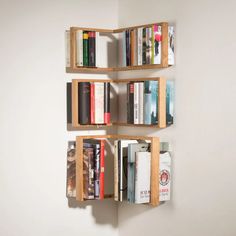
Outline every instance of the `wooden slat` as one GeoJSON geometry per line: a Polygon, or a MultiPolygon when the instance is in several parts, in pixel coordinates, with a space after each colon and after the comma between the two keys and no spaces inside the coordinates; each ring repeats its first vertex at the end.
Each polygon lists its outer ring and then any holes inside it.
{"type": "Polygon", "coordinates": [[[158,93],[158,126],[161,128],[165,128],[166,126],[166,80],[164,78],[160,78],[159,80],[158,93]]]}
{"type": "Polygon", "coordinates": [[[79,108],[78,102],[79,104],[78,98],[79,100],[78,91],[78,82],[76,80],[72,80],[72,127],[79,127],[79,110],[78,106],[79,108]]]}
{"type": "Polygon", "coordinates": [[[114,80],[114,82],[119,83],[127,83],[132,82],[147,81],[154,81],[152,80],[157,81],[159,80],[159,77],[150,77],[148,78],[132,78],[122,79],[118,79],[114,80]]]}
{"type": "Polygon", "coordinates": [[[150,204],[154,206],[160,205],[159,204],[159,159],[160,147],[159,138],[155,137],[154,136],[151,140],[151,195],[150,204]]]}
{"type": "Polygon", "coordinates": [[[115,84],[116,80],[110,79],[85,79],[81,78],[79,79],[72,79],[75,80],[77,83],[82,82],[108,82],[113,83],[114,82],[115,84]]]}
{"type": "Polygon", "coordinates": [[[70,66],[69,70],[74,70],[76,67],[76,51],[77,53],[76,46],[76,33],[71,27],[70,29],[70,66]]]}
{"type": "Polygon", "coordinates": [[[161,51],[161,65],[163,68],[168,67],[168,23],[163,23],[162,26],[162,34],[161,51]]]}
{"type": "Polygon", "coordinates": [[[115,30],[109,29],[105,29],[97,28],[93,28],[79,27],[70,27],[75,31],[81,30],[86,31],[94,31],[104,33],[113,33],[114,31],[115,30]]]}
{"type": "Polygon", "coordinates": [[[142,124],[131,124],[118,122],[114,122],[113,125],[122,126],[138,127],[155,128],[157,128],[160,126],[156,125],[142,124]]]}
{"type": "Polygon", "coordinates": [[[138,65],[134,66],[118,67],[114,67],[113,70],[116,71],[122,71],[137,70],[150,69],[154,69],[163,68],[163,65],[161,64],[149,64],[145,65],[138,65]]]}
{"type": "Polygon", "coordinates": [[[83,190],[83,138],[79,136],[77,136],[76,139],[76,200],[80,201],[84,201],[83,190]]]}

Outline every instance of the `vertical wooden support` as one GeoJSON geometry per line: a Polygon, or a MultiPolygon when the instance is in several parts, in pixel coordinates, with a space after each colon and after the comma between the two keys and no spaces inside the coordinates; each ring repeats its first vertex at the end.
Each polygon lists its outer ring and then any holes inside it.
{"type": "Polygon", "coordinates": [[[78,115],[79,110],[78,97],[79,99],[78,92],[78,81],[74,80],[72,80],[72,126],[74,127],[78,127],[79,121],[79,113],[78,115]]]}
{"type": "Polygon", "coordinates": [[[160,77],[158,81],[159,85],[158,86],[158,124],[160,128],[165,128],[166,126],[166,80],[164,78],[160,77]]]}
{"type": "Polygon", "coordinates": [[[154,136],[151,140],[151,195],[150,204],[154,206],[160,205],[159,204],[159,161],[160,149],[160,145],[159,138],[155,137],[154,136]]]}
{"type": "Polygon", "coordinates": [[[161,63],[162,67],[168,67],[168,23],[163,23],[161,24],[162,28],[162,35],[161,52],[161,63]]]}
{"type": "Polygon", "coordinates": [[[76,45],[76,29],[73,27],[71,27],[70,30],[70,65],[71,69],[76,69],[77,65],[76,67],[76,50],[77,52],[76,45]]]}
{"type": "Polygon", "coordinates": [[[76,139],[76,200],[79,201],[84,201],[83,192],[83,137],[81,137],[77,136],[76,139]]]}

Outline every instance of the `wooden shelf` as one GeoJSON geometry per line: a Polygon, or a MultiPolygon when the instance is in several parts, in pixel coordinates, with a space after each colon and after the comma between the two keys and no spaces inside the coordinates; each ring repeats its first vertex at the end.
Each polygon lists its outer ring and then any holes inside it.
{"type": "MultiPolygon", "coordinates": [[[[76,200],[79,201],[84,201],[83,186],[83,140],[86,139],[125,139],[146,140],[150,140],[151,148],[151,174],[150,179],[151,177],[150,194],[150,204],[153,206],[158,206],[159,204],[159,182],[158,184],[159,178],[159,161],[160,145],[159,138],[155,137],[136,136],[122,135],[97,135],[93,136],[77,136],[76,139],[76,200]]],[[[113,198],[113,194],[110,194],[105,197],[108,198],[113,198]]]]}
{"type": "Polygon", "coordinates": [[[169,67],[168,62],[168,23],[166,22],[163,22],[159,23],[155,23],[142,25],[123,28],[113,30],[111,29],[88,28],[80,27],[71,27],[70,30],[70,67],[67,67],[66,70],[67,73],[104,73],[111,72],[126,71],[135,70],[152,69],[165,68],[169,67]],[[110,67],[106,68],[90,67],[77,66],[76,63],[77,54],[76,33],[79,30],[90,31],[94,31],[104,33],[108,33],[113,34],[120,33],[126,30],[130,30],[135,29],[142,27],[150,27],[155,24],[159,24],[162,28],[162,32],[161,55],[161,63],[159,64],[152,64],[140,65],[121,67],[110,67]]]}
{"type": "Polygon", "coordinates": [[[72,92],[71,90],[72,96],[72,102],[71,100],[72,108],[72,127],[77,128],[88,127],[98,127],[96,128],[102,127],[121,126],[140,127],[161,128],[165,128],[166,126],[166,82],[165,78],[159,77],[154,77],[152,78],[141,78],[119,79],[73,79],[72,82],[72,92]],[[154,80],[158,81],[158,124],[156,125],[150,124],[152,125],[144,124],[132,124],[116,121],[118,122],[112,122],[109,124],[93,124],[83,125],[79,124],[79,104],[78,99],[79,101],[78,90],[78,83],[81,82],[108,82],[116,84],[123,83],[135,82],[148,81],[152,81],[154,80]]]}

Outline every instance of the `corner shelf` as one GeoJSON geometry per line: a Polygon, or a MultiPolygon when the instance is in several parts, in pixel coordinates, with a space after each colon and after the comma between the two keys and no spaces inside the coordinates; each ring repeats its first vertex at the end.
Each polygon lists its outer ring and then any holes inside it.
{"type": "MultiPolygon", "coordinates": [[[[83,140],[86,139],[122,139],[145,140],[150,140],[151,148],[151,174],[150,179],[151,177],[150,186],[150,202],[149,204],[153,206],[158,206],[159,204],[159,183],[158,185],[159,177],[159,160],[160,146],[160,142],[158,137],[133,136],[125,135],[97,135],[93,136],[77,136],[76,139],[76,200],[79,201],[85,201],[84,197],[83,188],[83,140]]],[[[108,194],[104,196],[106,197],[104,198],[113,198],[114,194],[108,194]]]]}
{"type": "MultiPolygon", "coordinates": [[[[120,79],[73,79],[72,82],[72,88],[71,92],[72,98],[71,102],[72,108],[72,126],[73,128],[92,127],[102,127],[121,126],[140,127],[161,128],[165,128],[166,126],[166,79],[162,77],[154,77],[152,78],[142,78],[120,79]],[[108,82],[116,84],[122,83],[137,82],[142,82],[144,81],[158,81],[158,124],[133,124],[122,122],[112,122],[108,124],[91,124],[83,125],[79,124],[79,106],[78,83],[81,82],[108,82]]],[[[117,106],[118,108],[118,103],[117,106]]]]}
{"type": "Polygon", "coordinates": [[[105,72],[103,73],[109,72],[128,71],[135,70],[152,69],[167,68],[171,65],[168,64],[168,23],[166,22],[162,22],[160,23],[155,23],[142,25],[123,28],[113,30],[111,29],[88,28],[80,27],[70,27],[70,67],[67,67],[66,70],[67,73],[100,73],[105,72]],[[135,29],[143,27],[150,27],[154,25],[155,24],[160,25],[162,28],[162,32],[161,55],[161,63],[159,64],[154,64],[136,65],[121,67],[109,67],[105,68],[97,67],[89,67],[77,66],[76,63],[77,56],[76,33],[78,30],[89,31],[93,31],[103,33],[109,33],[114,34],[123,32],[123,31],[135,29]]]}

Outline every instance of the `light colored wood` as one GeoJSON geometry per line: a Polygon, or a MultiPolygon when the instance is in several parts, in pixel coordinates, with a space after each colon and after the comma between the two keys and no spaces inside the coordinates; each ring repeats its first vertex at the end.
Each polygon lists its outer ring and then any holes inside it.
{"type": "Polygon", "coordinates": [[[80,201],[84,201],[83,186],[83,138],[79,136],[77,136],[76,139],[76,200],[80,201]]]}
{"type": "Polygon", "coordinates": [[[159,205],[159,159],[160,147],[159,138],[155,137],[153,137],[151,141],[151,192],[150,203],[152,206],[156,206],[159,205]]]}
{"type": "Polygon", "coordinates": [[[76,46],[76,32],[72,29],[74,28],[70,28],[70,62],[71,68],[68,69],[73,70],[76,68],[76,58],[77,56],[76,53],[77,55],[76,51],[77,53],[76,46]]]}
{"type": "Polygon", "coordinates": [[[159,78],[158,83],[159,83],[158,88],[158,126],[161,128],[165,128],[166,126],[166,80],[163,78],[159,78]]]}
{"type": "Polygon", "coordinates": [[[114,122],[113,125],[120,126],[125,126],[140,127],[153,128],[157,128],[160,126],[156,125],[142,124],[134,124],[124,123],[118,122],[114,122]]]}
{"type": "Polygon", "coordinates": [[[75,127],[79,127],[79,107],[78,109],[79,103],[78,86],[78,82],[76,80],[72,80],[72,126],[75,127]]]}
{"type": "Polygon", "coordinates": [[[103,83],[104,82],[117,83],[116,80],[110,79],[74,79],[71,81],[76,81],[77,83],[82,82],[102,82],[103,83]]]}
{"type": "Polygon", "coordinates": [[[168,23],[162,23],[162,34],[161,51],[161,65],[164,69],[165,68],[169,66],[168,63],[168,23]]]}
{"type": "Polygon", "coordinates": [[[111,29],[107,29],[93,28],[79,27],[71,27],[71,29],[73,29],[75,31],[81,30],[86,31],[94,31],[104,33],[112,33],[115,31],[111,29]]]}
{"type": "Polygon", "coordinates": [[[160,77],[151,77],[147,78],[147,77],[145,78],[135,78],[119,79],[115,79],[114,82],[117,83],[124,83],[135,82],[150,81],[154,81],[152,80],[156,81],[160,81],[159,80],[160,77]]]}

